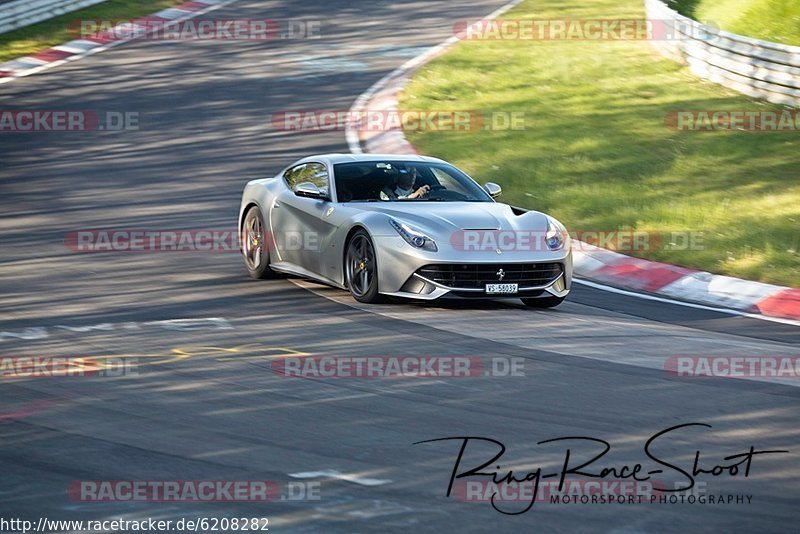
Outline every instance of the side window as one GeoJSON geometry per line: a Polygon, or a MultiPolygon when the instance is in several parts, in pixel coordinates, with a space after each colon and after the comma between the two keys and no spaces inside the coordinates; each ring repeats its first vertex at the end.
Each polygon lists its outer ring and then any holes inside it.
{"type": "Polygon", "coordinates": [[[325,165],[318,163],[309,163],[304,165],[302,169],[297,174],[296,183],[310,182],[316,185],[321,191],[327,195],[329,194],[329,179],[327,169],[325,165]]]}
{"type": "Polygon", "coordinates": [[[305,180],[299,179],[300,175],[303,171],[307,164],[301,164],[290,169],[285,172],[283,178],[289,188],[293,190],[296,185],[305,180]]]}

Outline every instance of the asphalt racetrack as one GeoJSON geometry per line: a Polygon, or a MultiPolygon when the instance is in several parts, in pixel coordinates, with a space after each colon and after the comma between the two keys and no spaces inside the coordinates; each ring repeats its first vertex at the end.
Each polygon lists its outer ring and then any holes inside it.
{"type": "MultiPolygon", "coordinates": [[[[3,379],[0,388],[0,517],[82,520],[265,517],[272,532],[554,532],[796,532],[800,477],[800,383],[797,378],[765,379],[685,378],[665,372],[665,361],[674,356],[800,356],[800,327],[626,296],[576,284],[567,302],[552,311],[533,311],[513,302],[357,305],[347,293],[297,279],[250,280],[238,252],[76,253],[64,245],[67,232],[83,229],[235,229],[240,194],[247,179],[272,176],[291,161],[312,153],[348,152],[344,132],[284,132],[272,127],[269,114],[290,110],[347,110],[358,95],[407,59],[451,36],[454,20],[486,16],[502,1],[240,1],[214,12],[213,18],[322,20],[322,38],[260,42],[135,42],[0,87],[0,107],[17,109],[92,110],[139,113],[138,131],[0,133],[0,357],[67,356],[135,362],[135,374],[3,379]],[[527,507],[525,499],[493,505],[486,497],[445,496],[461,441],[416,442],[454,436],[488,437],[506,445],[498,480],[511,468],[519,478],[541,466],[542,473],[559,472],[567,451],[587,461],[604,450],[591,440],[536,444],[557,437],[591,437],[608,442],[611,450],[585,470],[620,468],[641,463],[667,488],[683,488],[691,478],[646,456],[644,443],[661,430],[689,423],[709,424],[676,429],[651,448],[652,454],[691,473],[698,450],[704,470],[738,462],[724,459],[751,451],[789,451],[752,456],[748,472],[696,473],[693,503],[646,498],[644,503],[536,503],[527,513],[507,515],[527,507]],[[321,356],[465,356],[522,365],[516,375],[442,378],[295,378],[275,373],[274,360],[295,354],[321,356]],[[270,481],[281,493],[275,500],[103,500],[75,496],[80,481],[270,481]]],[[[497,450],[487,442],[472,441],[460,470],[486,463],[497,450]]]]}

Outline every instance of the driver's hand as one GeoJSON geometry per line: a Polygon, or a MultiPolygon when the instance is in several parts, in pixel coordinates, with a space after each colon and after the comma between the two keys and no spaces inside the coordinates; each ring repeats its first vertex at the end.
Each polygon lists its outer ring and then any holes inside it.
{"type": "Polygon", "coordinates": [[[430,186],[428,185],[424,185],[417,189],[415,193],[416,197],[417,198],[421,197],[427,194],[430,190],[430,186]]]}

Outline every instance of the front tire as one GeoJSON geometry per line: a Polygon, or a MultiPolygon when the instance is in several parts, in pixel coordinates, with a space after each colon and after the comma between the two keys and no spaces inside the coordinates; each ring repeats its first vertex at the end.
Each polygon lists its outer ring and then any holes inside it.
{"type": "Polygon", "coordinates": [[[345,271],[347,287],[355,300],[364,303],[377,303],[385,301],[385,297],[378,292],[378,273],[376,257],[374,246],[367,232],[363,230],[358,230],[349,241],[345,257],[345,271]]]}
{"type": "Polygon", "coordinates": [[[566,297],[547,296],[549,297],[533,298],[522,298],[522,303],[529,307],[543,309],[556,307],[564,301],[566,297]]]}
{"type": "Polygon", "coordinates": [[[241,241],[241,248],[248,274],[255,279],[266,279],[276,277],[276,273],[269,268],[269,249],[263,216],[258,206],[253,206],[247,211],[242,228],[241,241]]]}

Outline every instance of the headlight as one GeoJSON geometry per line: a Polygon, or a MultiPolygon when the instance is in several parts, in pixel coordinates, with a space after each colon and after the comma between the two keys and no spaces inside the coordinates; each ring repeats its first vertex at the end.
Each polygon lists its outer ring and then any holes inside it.
{"type": "Polygon", "coordinates": [[[414,230],[407,225],[394,220],[390,218],[390,224],[400,235],[407,243],[414,247],[431,251],[436,252],[438,249],[434,241],[426,235],[414,230]]]}
{"type": "Polygon", "coordinates": [[[555,251],[563,249],[568,235],[565,227],[558,221],[548,216],[547,218],[548,224],[545,240],[548,249],[555,251]]]}

